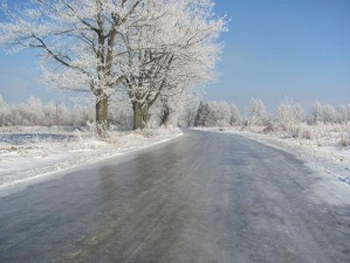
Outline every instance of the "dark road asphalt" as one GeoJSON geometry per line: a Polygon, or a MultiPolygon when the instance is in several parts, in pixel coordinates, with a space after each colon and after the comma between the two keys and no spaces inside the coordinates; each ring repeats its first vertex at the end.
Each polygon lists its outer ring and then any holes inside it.
{"type": "Polygon", "coordinates": [[[169,143],[90,166],[80,171],[75,171],[64,177],[31,186],[26,190],[0,198],[0,263],[97,262],[196,262],[200,263],[213,262],[313,262],[317,263],[350,262],[350,192],[348,186],[313,171],[292,155],[235,135],[195,131],[191,131],[169,143]]]}

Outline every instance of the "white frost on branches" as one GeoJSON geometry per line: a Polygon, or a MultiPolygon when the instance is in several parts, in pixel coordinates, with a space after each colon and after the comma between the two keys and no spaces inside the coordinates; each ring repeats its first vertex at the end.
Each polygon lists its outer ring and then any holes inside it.
{"type": "Polygon", "coordinates": [[[226,30],[226,20],[214,17],[212,0],[46,0],[32,0],[30,4],[15,10],[3,4],[2,9],[7,15],[8,21],[0,22],[0,44],[6,44],[9,50],[16,52],[27,48],[38,49],[42,55],[41,64],[45,79],[58,88],[70,90],[92,92],[96,98],[96,119],[105,122],[108,116],[108,99],[120,91],[123,95],[126,90],[133,104],[134,116],[137,126],[141,126],[140,120],[147,122],[150,116],[150,109],[160,98],[181,97],[185,90],[215,79],[217,75],[215,65],[222,51],[223,45],[217,41],[220,34],[226,30]]]}
{"type": "Polygon", "coordinates": [[[32,48],[40,50],[42,55],[42,64],[45,78],[60,88],[91,91],[98,97],[109,96],[113,86],[121,81],[120,71],[113,62],[117,56],[117,50],[114,44],[116,32],[128,26],[128,18],[140,1],[127,1],[123,6],[122,1],[105,0],[101,1],[83,0],[58,0],[44,1],[36,0],[21,9],[11,10],[4,4],[3,9],[10,21],[0,23],[0,43],[6,43],[10,51],[17,52],[27,48],[32,48]]]}
{"type": "Polygon", "coordinates": [[[277,108],[277,119],[278,123],[284,127],[286,129],[294,125],[299,124],[303,121],[304,116],[304,112],[302,107],[299,103],[295,103],[291,100],[286,99],[282,101],[281,101],[277,108]]]}
{"type": "Polygon", "coordinates": [[[265,105],[262,100],[254,98],[252,100],[251,98],[248,108],[248,125],[251,126],[256,126],[265,125],[267,121],[268,117],[265,105]]]}

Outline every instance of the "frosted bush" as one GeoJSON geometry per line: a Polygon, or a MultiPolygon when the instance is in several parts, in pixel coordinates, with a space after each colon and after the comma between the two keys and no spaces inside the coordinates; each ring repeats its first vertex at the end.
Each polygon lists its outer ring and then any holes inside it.
{"type": "Polygon", "coordinates": [[[279,127],[276,122],[275,120],[271,120],[273,121],[269,121],[263,131],[265,133],[272,133],[277,132],[279,131],[279,127]]]}
{"type": "Polygon", "coordinates": [[[310,140],[314,139],[315,136],[313,131],[311,127],[310,126],[306,124],[302,124],[300,127],[300,134],[301,138],[305,139],[310,140]]]}
{"type": "Polygon", "coordinates": [[[281,127],[286,130],[291,126],[298,124],[300,124],[303,118],[303,110],[300,104],[295,103],[291,100],[283,100],[279,105],[277,109],[277,118],[276,120],[281,127]]]}
{"type": "Polygon", "coordinates": [[[303,130],[302,133],[302,138],[310,140],[312,139],[312,132],[309,130],[303,130]]]}
{"type": "Polygon", "coordinates": [[[300,138],[301,131],[300,127],[295,125],[296,126],[291,126],[288,131],[289,137],[293,138],[295,139],[300,138]]]}
{"type": "Polygon", "coordinates": [[[248,120],[247,124],[250,126],[256,126],[265,125],[268,119],[268,117],[265,105],[262,100],[253,98],[249,103],[247,115],[248,115],[248,120]]]}
{"type": "Polygon", "coordinates": [[[314,132],[311,126],[310,126],[305,123],[302,123],[298,125],[293,125],[288,128],[287,132],[289,137],[296,139],[300,138],[303,139],[311,140],[315,138],[316,137],[314,132]]]}

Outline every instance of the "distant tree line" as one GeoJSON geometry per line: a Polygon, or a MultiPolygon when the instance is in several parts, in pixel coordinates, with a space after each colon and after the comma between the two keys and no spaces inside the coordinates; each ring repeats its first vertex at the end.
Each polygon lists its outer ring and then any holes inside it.
{"type": "Polygon", "coordinates": [[[92,109],[76,105],[73,109],[69,109],[65,104],[57,104],[52,100],[45,104],[38,98],[31,95],[25,103],[17,104],[7,104],[0,95],[0,126],[62,126],[81,126],[86,125],[87,121],[94,121],[94,113],[92,109]]]}
{"type": "MultiPolygon", "coordinates": [[[[47,103],[43,103],[40,99],[33,96],[30,96],[25,103],[15,104],[9,104],[4,101],[0,94],[0,126],[75,126],[79,127],[82,126],[86,126],[88,122],[93,123],[95,120],[95,109],[92,107],[82,106],[78,104],[72,108],[68,107],[63,103],[57,103],[52,100],[47,103]]],[[[123,106],[123,104],[116,104],[119,108],[113,107],[111,112],[115,112],[118,114],[110,114],[110,122],[115,126],[122,130],[132,129],[132,114],[131,110],[123,106]]]]}
{"type": "MultiPolygon", "coordinates": [[[[257,126],[264,126],[267,130],[289,130],[302,123],[312,125],[320,123],[333,124],[350,123],[350,104],[334,107],[329,104],[323,104],[317,101],[312,104],[311,112],[307,114],[300,104],[287,99],[281,101],[277,107],[275,115],[269,116],[262,100],[258,99],[251,99],[247,108],[245,115],[242,115],[236,105],[228,103],[224,101],[218,102],[213,101],[209,102],[200,101],[195,97],[188,97],[187,100],[182,100],[175,103],[163,103],[161,98],[156,104],[151,111],[150,124],[150,129],[161,126],[200,127],[257,126]]],[[[84,126],[89,122],[95,122],[95,109],[91,107],[76,105],[72,108],[68,107],[63,103],[58,104],[52,100],[44,104],[38,97],[30,96],[25,103],[17,104],[7,104],[0,95],[0,126],[84,126]]],[[[129,130],[133,129],[133,111],[129,102],[123,100],[112,104],[109,115],[109,122],[119,130],[129,130]]]]}
{"type": "Polygon", "coordinates": [[[320,123],[331,124],[350,123],[350,104],[344,105],[342,104],[336,107],[329,104],[323,104],[317,101],[312,104],[312,109],[310,114],[306,114],[304,110],[300,104],[288,99],[282,100],[277,107],[275,115],[271,116],[267,113],[266,107],[263,101],[259,99],[254,98],[250,100],[245,117],[241,115],[237,107],[233,104],[229,104],[225,101],[221,102],[205,102],[201,101],[198,105],[196,109],[188,109],[183,113],[183,117],[187,121],[182,123],[186,123],[187,126],[204,127],[231,126],[243,125],[244,126],[268,126],[273,129],[287,129],[292,126],[304,122],[310,125],[320,123]]]}

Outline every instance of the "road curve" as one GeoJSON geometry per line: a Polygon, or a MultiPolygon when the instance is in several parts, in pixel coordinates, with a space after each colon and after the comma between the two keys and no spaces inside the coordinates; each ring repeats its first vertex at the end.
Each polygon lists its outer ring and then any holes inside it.
{"type": "Polygon", "coordinates": [[[349,187],[310,169],[293,155],[235,135],[196,131],[189,131],[183,136],[169,143],[123,157],[109,160],[72,173],[62,178],[31,186],[27,190],[0,198],[0,262],[33,262],[37,263],[58,262],[196,262],[204,263],[209,262],[316,262],[350,262],[350,194],[349,187]]]}

